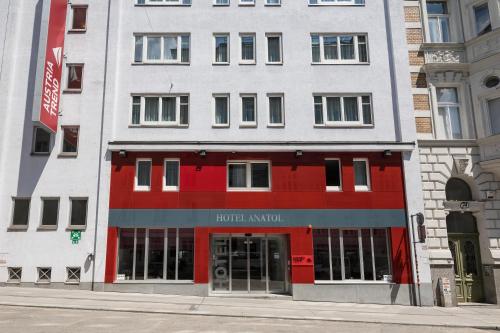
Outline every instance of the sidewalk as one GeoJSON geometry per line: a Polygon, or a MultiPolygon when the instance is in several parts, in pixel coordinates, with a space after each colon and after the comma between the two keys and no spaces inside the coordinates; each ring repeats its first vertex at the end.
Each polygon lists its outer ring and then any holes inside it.
{"type": "Polygon", "coordinates": [[[196,316],[210,316],[256,318],[269,318],[295,320],[312,320],[405,325],[473,328],[495,330],[500,330],[500,308],[493,306],[467,306],[455,308],[423,307],[424,308],[392,305],[373,305],[359,304],[293,301],[289,298],[248,298],[226,297],[203,297],[135,294],[28,288],[5,287],[0,289],[0,306],[18,306],[69,309],[145,313],[157,313],[196,316]]]}

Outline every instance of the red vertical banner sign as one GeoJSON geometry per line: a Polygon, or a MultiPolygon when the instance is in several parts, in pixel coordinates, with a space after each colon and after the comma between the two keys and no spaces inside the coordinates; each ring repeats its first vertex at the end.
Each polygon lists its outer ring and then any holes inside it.
{"type": "Polygon", "coordinates": [[[48,25],[47,40],[45,52],[44,67],[44,72],[42,82],[40,110],[38,122],[53,133],[57,131],[60,101],[63,58],[64,45],[66,25],[67,0],[50,0],[50,11],[48,25]]]}

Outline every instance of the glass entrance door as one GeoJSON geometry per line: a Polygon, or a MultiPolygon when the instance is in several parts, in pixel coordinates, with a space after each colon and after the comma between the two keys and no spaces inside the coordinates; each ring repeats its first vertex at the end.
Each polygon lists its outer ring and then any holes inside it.
{"type": "Polygon", "coordinates": [[[225,235],[223,236],[213,236],[212,241],[212,292],[259,293],[283,293],[287,292],[288,264],[287,244],[285,236],[275,235],[250,236],[234,235],[225,235]]]}

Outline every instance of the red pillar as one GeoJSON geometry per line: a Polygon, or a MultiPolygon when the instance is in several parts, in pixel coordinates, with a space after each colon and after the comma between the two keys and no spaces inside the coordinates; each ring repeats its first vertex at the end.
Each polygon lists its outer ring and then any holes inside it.
{"type": "Polygon", "coordinates": [[[105,276],[104,283],[113,283],[116,277],[117,263],[117,255],[118,247],[117,249],[118,241],[118,228],[114,227],[109,227],[108,230],[107,239],[106,262],[105,272],[105,276]]]}
{"type": "Polygon", "coordinates": [[[396,227],[390,228],[391,238],[392,262],[393,278],[394,283],[406,284],[412,284],[411,261],[409,247],[411,245],[408,241],[408,236],[406,228],[396,227]]]}

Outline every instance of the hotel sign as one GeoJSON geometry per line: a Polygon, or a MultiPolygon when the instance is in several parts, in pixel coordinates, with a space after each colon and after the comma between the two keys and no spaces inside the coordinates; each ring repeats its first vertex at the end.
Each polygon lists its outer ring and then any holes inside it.
{"type": "Polygon", "coordinates": [[[63,61],[64,43],[66,26],[67,0],[43,0],[42,18],[39,43],[40,47],[38,57],[39,68],[37,69],[32,120],[51,132],[57,131],[60,104],[61,82],[63,67],[63,61]]]}
{"type": "Polygon", "coordinates": [[[236,223],[240,222],[243,223],[264,222],[274,223],[273,222],[279,223],[284,221],[281,214],[259,213],[255,214],[251,213],[236,214],[232,213],[218,213],[216,216],[217,221],[222,223],[226,222],[231,223],[236,223]]]}

